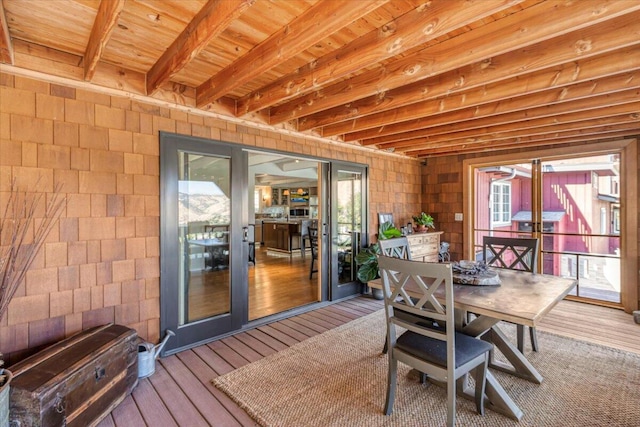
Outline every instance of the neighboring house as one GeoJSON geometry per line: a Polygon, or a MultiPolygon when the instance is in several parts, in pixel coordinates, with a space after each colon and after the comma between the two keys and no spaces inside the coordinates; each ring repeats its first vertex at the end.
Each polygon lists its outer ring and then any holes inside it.
{"type": "MultiPolygon", "coordinates": [[[[614,267],[620,263],[605,267],[607,259],[599,256],[618,257],[620,248],[619,156],[599,156],[560,162],[546,162],[542,164],[542,233],[543,269],[545,273],[583,278],[594,277],[596,271],[614,267]],[[586,257],[586,255],[598,255],[598,257],[586,257]]],[[[532,201],[531,168],[527,165],[521,165],[488,167],[476,171],[476,196],[477,204],[476,215],[477,245],[481,245],[481,236],[489,234],[500,236],[516,236],[529,235],[532,231],[532,201]]],[[[604,272],[599,279],[614,280],[618,275],[604,272]]]]}

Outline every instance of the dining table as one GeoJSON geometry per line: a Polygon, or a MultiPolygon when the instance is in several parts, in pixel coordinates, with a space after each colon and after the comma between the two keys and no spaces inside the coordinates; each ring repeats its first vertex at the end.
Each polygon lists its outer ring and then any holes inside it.
{"type": "Polygon", "coordinates": [[[189,244],[205,248],[205,249],[209,255],[208,260],[208,267],[212,270],[226,268],[228,268],[229,243],[224,239],[206,237],[208,238],[192,239],[186,240],[189,244]]]}
{"type": "MultiPolygon", "coordinates": [[[[522,271],[502,269],[492,269],[499,275],[500,285],[453,284],[456,328],[466,334],[492,343],[503,355],[507,362],[498,361],[492,356],[490,364],[492,368],[500,370],[538,384],[543,381],[543,377],[500,327],[502,321],[533,327],[538,326],[541,318],[574,289],[577,284],[577,280],[546,274],[538,274],[522,271]],[[475,314],[468,317],[468,313],[475,314]]],[[[500,384],[490,370],[487,374],[486,397],[486,407],[517,420],[522,419],[523,413],[500,384]]],[[[473,398],[473,391],[463,377],[459,382],[459,390],[464,397],[473,398]]],[[[411,292],[411,284],[407,284],[405,288],[409,296],[421,297],[422,293],[416,288],[415,292],[411,292]]],[[[381,279],[376,279],[367,283],[372,288],[382,289],[381,279]]],[[[434,294],[439,301],[444,302],[444,288],[440,287],[434,294]]]]}

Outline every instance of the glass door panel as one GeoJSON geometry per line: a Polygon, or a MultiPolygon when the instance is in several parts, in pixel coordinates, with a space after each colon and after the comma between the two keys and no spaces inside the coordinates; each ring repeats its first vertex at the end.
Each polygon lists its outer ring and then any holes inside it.
{"type": "Polygon", "coordinates": [[[509,237],[532,236],[541,239],[540,269],[543,273],[575,278],[579,284],[573,292],[573,296],[615,303],[621,303],[620,260],[621,236],[620,221],[620,154],[612,153],[593,156],[535,160],[524,163],[477,167],[474,172],[475,187],[474,226],[474,247],[476,260],[482,259],[482,236],[489,235],[509,237]]]}
{"type": "Polygon", "coordinates": [[[331,281],[332,285],[331,299],[334,300],[358,292],[361,287],[356,277],[356,271],[355,257],[365,243],[366,235],[366,224],[362,221],[365,217],[366,197],[365,177],[366,169],[362,167],[334,163],[331,167],[331,178],[332,192],[331,203],[332,207],[331,246],[331,281]]]}
{"type": "Polygon", "coordinates": [[[219,335],[238,329],[246,319],[247,271],[248,243],[245,235],[247,206],[249,201],[246,191],[247,155],[237,148],[178,135],[161,133],[161,268],[161,285],[161,330],[171,329],[177,336],[169,340],[164,353],[193,346],[219,335]]]}
{"type": "Polygon", "coordinates": [[[551,274],[575,278],[579,283],[572,295],[580,297],[620,303],[620,229],[619,225],[620,203],[620,156],[616,153],[603,155],[547,161],[541,162],[543,220],[545,215],[553,215],[553,221],[543,228],[542,233],[544,244],[542,250],[544,272],[551,274]]]}
{"type": "Polygon", "coordinates": [[[531,237],[533,232],[531,224],[535,218],[534,214],[532,194],[532,165],[528,163],[502,165],[482,167],[475,170],[475,209],[474,226],[475,260],[482,260],[482,242],[484,236],[509,237],[531,237]]]}
{"type": "Polygon", "coordinates": [[[178,158],[180,179],[177,200],[179,220],[179,240],[180,250],[184,255],[181,267],[183,273],[179,276],[180,315],[179,326],[188,323],[230,312],[230,290],[229,257],[231,250],[229,235],[229,228],[231,220],[230,158],[219,158],[184,152],[178,152],[178,158]]]}

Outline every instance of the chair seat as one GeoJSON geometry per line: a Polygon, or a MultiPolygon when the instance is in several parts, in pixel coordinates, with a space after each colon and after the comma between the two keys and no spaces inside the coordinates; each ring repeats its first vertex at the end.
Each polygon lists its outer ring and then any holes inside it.
{"type": "MultiPolygon", "coordinates": [[[[447,354],[446,341],[435,339],[418,334],[411,331],[407,331],[397,338],[396,347],[405,352],[439,366],[446,367],[447,359],[447,354]]],[[[492,349],[492,345],[485,341],[457,332],[455,334],[455,354],[456,368],[492,349]]]]}

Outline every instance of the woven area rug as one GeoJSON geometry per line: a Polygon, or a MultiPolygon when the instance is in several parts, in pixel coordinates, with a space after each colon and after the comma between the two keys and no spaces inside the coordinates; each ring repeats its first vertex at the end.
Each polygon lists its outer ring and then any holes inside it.
{"type": "MultiPolygon", "coordinates": [[[[297,344],[287,349],[214,379],[213,383],[227,394],[263,426],[442,426],[446,420],[446,390],[432,384],[420,385],[416,372],[399,363],[399,382],[392,416],[382,414],[386,390],[387,357],[381,354],[385,327],[384,314],[381,310],[297,344]]],[[[488,409],[483,416],[478,415],[472,402],[462,398],[457,399],[457,425],[472,426],[640,426],[640,355],[538,331],[540,353],[527,353],[528,358],[545,378],[540,385],[499,372],[493,371],[495,376],[524,413],[523,418],[518,422],[488,409]]],[[[514,325],[503,325],[504,332],[515,335],[514,325]]]]}

